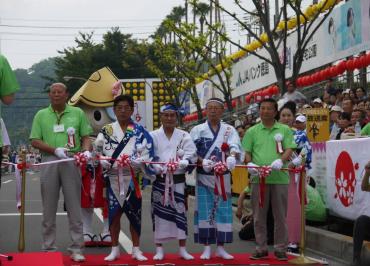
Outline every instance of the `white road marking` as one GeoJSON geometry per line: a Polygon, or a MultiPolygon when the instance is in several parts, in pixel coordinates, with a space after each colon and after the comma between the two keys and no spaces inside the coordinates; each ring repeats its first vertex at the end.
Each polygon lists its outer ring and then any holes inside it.
{"type": "MultiPolygon", "coordinates": [[[[20,216],[20,213],[0,213],[0,216],[20,216]]],[[[25,216],[41,216],[44,214],[40,213],[25,213],[25,216]]],[[[59,216],[63,216],[68,214],[65,212],[61,212],[63,213],[58,213],[55,215],[59,216]]]]}
{"type": "Polygon", "coordinates": [[[13,181],[14,180],[8,180],[1,183],[6,184],[13,181]]]}
{"type": "MultiPolygon", "coordinates": [[[[129,255],[130,253],[131,255],[132,251],[133,244],[132,241],[127,237],[128,236],[124,234],[122,230],[121,230],[119,234],[119,242],[121,245],[129,255]]],[[[99,209],[94,209],[94,212],[95,214],[103,224],[104,221],[103,220],[103,215],[102,217],[101,210],[99,209]]]]}

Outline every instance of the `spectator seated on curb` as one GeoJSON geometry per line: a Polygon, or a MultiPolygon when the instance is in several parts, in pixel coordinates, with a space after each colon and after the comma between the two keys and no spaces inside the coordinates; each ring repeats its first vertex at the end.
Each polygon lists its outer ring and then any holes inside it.
{"type": "MultiPolygon", "coordinates": [[[[239,233],[239,238],[242,240],[255,240],[253,220],[253,214],[251,200],[250,195],[251,191],[249,186],[247,186],[244,191],[241,192],[238,199],[238,205],[236,215],[240,220],[242,227],[239,233]]],[[[274,242],[273,238],[274,236],[274,225],[272,212],[271,205],[268,211],[267,226],[267,239],[268,245],[272,245],[274,242]]]]}
{"type": "Polygon", "coordinates": [[[310,185],[306,185],[307,199],[307,205],[305,206],[306,222],[307,225],[317,226],[326,224],[327,216],[327,211],[324,203],[317,189],[310,185]]]}
{"type": "MultiPolygon", "coordinates": [[[[370,217],[366,215],[360,215],[356,220],[354,225],[353,238],[353,260],[352,265],[359,266],[366,265],[370,265],[370,261],[364,261],[361,256],[362,245],[364,240],[370,240],[370,217]]],[[[370,172],[370,163],[369,161],[365,167],[365,173],[362,182],[361,187],[362,191],[370,192],[370,186],[369,182],[370,172]]]]}

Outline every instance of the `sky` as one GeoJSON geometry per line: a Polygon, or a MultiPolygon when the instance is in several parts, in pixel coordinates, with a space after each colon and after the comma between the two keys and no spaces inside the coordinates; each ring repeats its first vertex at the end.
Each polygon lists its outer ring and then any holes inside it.
{"type": "MultiPolygon", "coordinates": [[[[183,5],[185,0],[59,0],[0,0],[0,52],[6,56],[13,68],[28,68],[42,59],[58,55],[58,50],[68,47],[75,46],[74,40],[79,31],[86,32],[94,31],[96,42],[100,42],[102,35],[112,27],[119,26],[123,33],[132,33],[134,38],[142,39],[147,37],[153,33],[161,22],[174,6],[183,5]]],[[[233,28],[234,34],[239,35],[237,28],[228,17],[226,24],[233,28]]],[[[224,2],[231,7],[230,1],[224,2]]]]}

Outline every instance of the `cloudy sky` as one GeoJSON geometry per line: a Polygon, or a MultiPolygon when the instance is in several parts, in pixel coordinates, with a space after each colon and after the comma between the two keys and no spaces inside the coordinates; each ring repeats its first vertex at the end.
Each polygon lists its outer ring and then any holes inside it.
{"type": "MultiPolygon", "coordinates": [[[[132,33],[135,38],[146,38],[155,31],[159,24],[175,5],[183,5],[184,0],[60,0],[0,0],[0,52],[8,58],[13,68],[27,68],[44,58],[58,55],[57,51],[70,46],[75,46],[74,40],[79,31],[86,32],[95,31],[95,40],[99,42],[103,33],[115,26],[119,26],[124,33],[132,33]]],[[[229,18],[225,18],[227,25],[235,36],[239,36],[238,29],[229,18]]],[[[232,6],[229,1],[225,1],[225,5],[232,6]]],[[[241,35],[240,39],[246,38],[241,35]]]]}

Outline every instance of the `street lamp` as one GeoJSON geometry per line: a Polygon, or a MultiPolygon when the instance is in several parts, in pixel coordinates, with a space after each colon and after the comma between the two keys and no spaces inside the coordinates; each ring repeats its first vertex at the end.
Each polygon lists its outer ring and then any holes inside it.
{"type": "Polygon", "coordinates": [[[64,76],[63,79],[68,82],[69,81],[73,79],[85,81],[87,81],[87,79],[82,77],[67,76],[64,76]]]}

